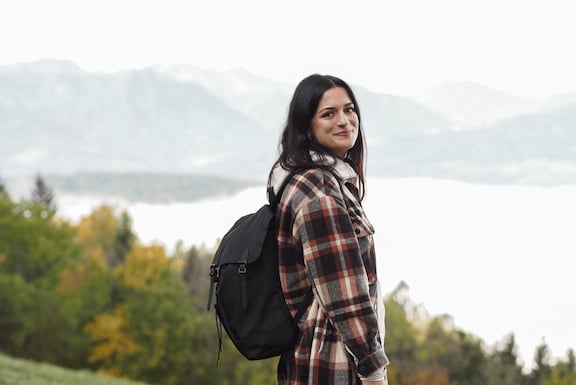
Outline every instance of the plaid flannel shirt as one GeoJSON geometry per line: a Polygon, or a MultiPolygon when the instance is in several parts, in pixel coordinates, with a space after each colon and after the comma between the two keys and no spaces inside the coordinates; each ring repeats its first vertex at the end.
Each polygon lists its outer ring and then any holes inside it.
{"type": "MultiPolygon", "coordinates": [[[[378,297],[375,254],[372,234],[374,230],[367,218],[356,195],[347,186],[341,189],[341,185],[331,172],[320,169],[310,169],[297,173],[288,184],[278,207],[277,223],[278,227],[279,267],[283,290],[291,315],[295,316],[299,305],[308,291],[313,290],[314,298],[300,322],[301,335],[294,349],[282,355],[278,368],[278,385],[318,384],[323,385],[352,385],[361,383],[360,379],[383,369],[389,363],[383,348],[383,332],[379,331],[377,306],[383,306],[382,299],[378,297]]],[[[336,173],[341,176],[342,186],[350,177],[355,181],[356,174],[348,164],[338,160],[335,169],[336,173]]],[[[278,172],[285,175],[284,170],[278,172]]]]}

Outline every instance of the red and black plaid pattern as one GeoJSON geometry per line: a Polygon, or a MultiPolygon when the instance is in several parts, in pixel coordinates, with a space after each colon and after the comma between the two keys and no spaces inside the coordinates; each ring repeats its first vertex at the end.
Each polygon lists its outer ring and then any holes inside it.
{"type": "Polygon", "coordinates": [[[304,315],[300,324],[302,333],[294,350],[282,355],[278,370],[278,383],[294,385],[307,384],[351,385],[360,383],[359,376],[367,376],[388,364],[380,338],[376,311],[377,295],[376,265],[372,235],[374,231],[355,194],[346,187],[342,191],[338,181],[332,173],[321,169],[310,169],[296,175],[287,186],[278,208],[278,234],[280,275],[286,300],[293,316],[306,293],[312,288],[314,293],[314,299],[304,315]]]}

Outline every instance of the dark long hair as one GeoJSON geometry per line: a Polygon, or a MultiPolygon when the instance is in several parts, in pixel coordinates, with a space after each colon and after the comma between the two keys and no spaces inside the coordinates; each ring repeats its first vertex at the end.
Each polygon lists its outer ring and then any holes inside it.
{"type": "Polygon", "coordinates": [[[344,160],[350,164],[358,175],[360,196],[364,198],[365,188],[365,159],[366,149],[359,106],[352,90],[346,82],[334,76],[314,74],[305,78],[297,85],[289,106],[288,116],[281,136],[279,157],[274,164],[270,173],[270,177],[275,166],[279,165],[286,170],[298,168],[330,167],[330,163],[325,160],[327,155],[332,156],[331,152],[313,140],[309,139],[308,133],[312,130],[311,123],[322,97],[327,90],[337,87],[344,88],[355,107],[359,122],[357,139],[354,145],[347,153],[344,160]],[[320,160],[313,160],[309,151],[315,152],[320,156],[320,160]]]}

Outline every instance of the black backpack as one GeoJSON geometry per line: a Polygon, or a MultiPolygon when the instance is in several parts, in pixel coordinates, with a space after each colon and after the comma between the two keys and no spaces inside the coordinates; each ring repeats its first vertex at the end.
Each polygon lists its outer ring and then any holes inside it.
{"type": "Polygon", "coordinates": [[[293,170],[285,180],[276,195],[269,189],[268,204],[263,205],[258,211],[241,217],[223,237],[214,257],[210,270],[211,283],[208,304],[210,311],[214,288],[216,300],[214,306],[220,325],[218,325],[220,343],[219,354],[222,347],[221,325],[222,325],[239,352],[251,361],[277,356],[294,347],[299,334],[297,323],[312,300],[312,291],[308,293],[299,307],[295,318],[292,318],[285,301],[281,286],[278,268],[277,230],[275,221],[276,209],[286,185],[298,170],[293,170]]]}

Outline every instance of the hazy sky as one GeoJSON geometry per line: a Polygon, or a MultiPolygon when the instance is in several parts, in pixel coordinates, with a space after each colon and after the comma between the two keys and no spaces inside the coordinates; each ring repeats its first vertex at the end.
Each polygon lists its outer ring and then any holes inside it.
{"type": "Polygon", "coordinates": [[[260,75],[292,83],[313,72],[334,74],[352,82],[380,92],[408,95],[449,80],[469,80],[522,95],[542,97],[576,90],[576,51],[573,47],[576,35],[576,2],[572,0],[380,0],[371,1],[311,0],[280,1],[268,0],[21,0],[0,0],[0,65],[49,58],[70,59],[86,70],[110,71],[128,68],[140,68],[156,64],[188,63],[203,68],[226,69],[241,67],[260,75]]]}

